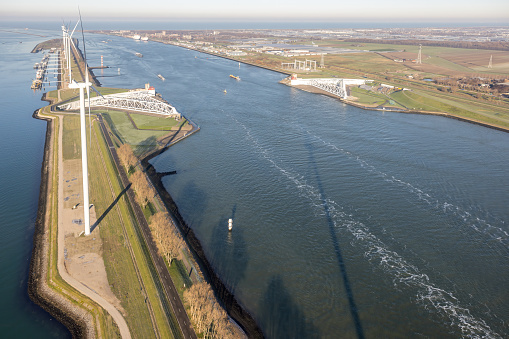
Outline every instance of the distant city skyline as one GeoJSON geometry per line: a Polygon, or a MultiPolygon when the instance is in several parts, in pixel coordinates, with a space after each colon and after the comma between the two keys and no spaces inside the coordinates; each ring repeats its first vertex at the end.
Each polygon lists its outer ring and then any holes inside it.
{"type": "Polygon", "coordinates": [[[79,3],[26,0],[21,2],[8,2],[2,5],[2,11],[0,18],[8,20],[53,20],[58,19],[68,20],[77,17],[77,9],[79,4],[83,16],[90,20],[169,20],[192,21],[197,20],[224,21],[322,21],[331,22],[339,20],[347,22],[435,22],[439,23],[458,22],[509,24],[509,0],[487,0],[483,1],[463,0],[431,0],[423,1],[381,0],[342,1],[324,0],[315,2],[259,0],[255,2],[224,0],[209,1],[199,0],[188,2],[172,2],[160,0],[153,0],[148,2],[115,0],[107,1],[91,0],[79,3]]]}

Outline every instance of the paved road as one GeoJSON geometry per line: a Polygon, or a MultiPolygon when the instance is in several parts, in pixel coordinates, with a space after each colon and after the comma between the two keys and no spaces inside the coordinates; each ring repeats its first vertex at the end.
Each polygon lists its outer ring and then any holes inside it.
{"type": "MultiPolygon", "coordinates": [[[[164,289],[164,291],[170,303],[181,330],[184,337],[193,339],[197,338],[178,293],[175,287],[162,257],[158,254],[157,249],[151,235],[148,224],[140,207],[136,202],[133,190],[129,188],[127,195],[132,206],[138,223],[140,227],[154,264],[164,289]]],[[[130,183],[123,167],[120,162],[114,145],[110,137],[101,115],[97,115],[102,130],[120,176],[123,186],[127,187],[130,183]]]]}

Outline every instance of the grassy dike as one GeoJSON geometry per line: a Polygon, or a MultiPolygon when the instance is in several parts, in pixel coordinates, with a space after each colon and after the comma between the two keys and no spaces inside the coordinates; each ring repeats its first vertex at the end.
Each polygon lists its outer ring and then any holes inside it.
{"type": "MultiPolygon", "coordinates": [[[[102,216],[100,226],[91,234],[102,239],[104,261],[110,286],[125,310],[125,317],[133,337],[148,338],[172,338],[181,336],[170,309],[161,300],[165,295],[157,281],[158,277],[133,214],[132,208],[125,196],[125,189],[120,182],[115,165],[97,123],[93,123],[91,147],[89,149],[89,161],[90,179],[91,202],[95,205],[98,218],[102,216]]],[[[66,283],[59,275],[57,268],[58,184],[58,134],[60,119],[49,111],[49,106],[41,110],[37,117],[48,121],[48,133],[45,150],[45,162],[43,166],[41,196],[46,196],[44,208],[41,203],[38,220],[48,229],[34,236],[35,247],[32,261],[39,262],[42,255],[47,258],[48,270],[37,278],[32,279],[31,297],[68,327],[75,337],[119,337],[119,331],[109,315],[101,307],[66,283]],[[45,285],[49,292],[44,294],[35,285],[45,285]],[[48,246],[36,251],[40,244],[48,246]]],[[[75,114],[66,114],[63,118],[63,160],[80,159],[81,149],[79,134],[79,116],[75,114]]],[[[54,100],[57,96],[56,91],[48,93],[47,97],[54,100]]],[[[35,263],[30,271],[39,272],[42,268],[36,268],[35,263]]]]}
{"type": "MultiPolygon", "coordinates": [[[[109,286],[121,305],[120,311],[127,323],[132,338],[182,338],[181,332],[164,291],[133,209],[126,195],[130,186],[123,185],[110,149],[106,144],[102,130],[93,116],[91,127],[87,118],[90,201],[95,207],[96,216],[100,222],[90,235],[99,245],[99,252],[103,259],[109,286]]],[[[62,114],[53,108],[54,104],[76,99],[79,91],[70,89],[64,84],[59,89],[44,94],[43,99],[51,104],[33,113],[35,117],[48,123],[41,177],[40,196],[29,279],[29,296],[65,325],[74,337],[101,338],[120,337],[120,331],[112,317],[102,307],[67,283],[59,274],[58,265],[59,183],[59,161],[70,166],[81,158],[81,146],[79,114],[66,112],[62,114]],[[62,159],[59,159],[59,147],[62,147],[62,159]]],[[[78,82],[82,77],[83,61],[79,51],[73,51],[72,62],[73,76],[78,82]]],[[[128,91],[124,89],[98,87],[103,95],[128,91]]],[[[59,79],[66,78],[65,72],[59,79]]]]}
{"type": "Polygon", "coordinates": [[[66,326],[74,337],[105,338],[119,337],[119,331],[111,316],[92,300],[84,296],[64,281],[58,272],[57,265],[58,255],[57,250],[58,216],[58,156],[57,150],[59,145],[58,139],[59,121],[57,117],[47,114],[47,109],[42,109],[34,113],[34,117],[47,121],[48,126],[46,135],[44,156],[41,174],[40,198],[34,236],[34,246],[32,254],[28,287],[30,298],[38,304],[66,326]]]}

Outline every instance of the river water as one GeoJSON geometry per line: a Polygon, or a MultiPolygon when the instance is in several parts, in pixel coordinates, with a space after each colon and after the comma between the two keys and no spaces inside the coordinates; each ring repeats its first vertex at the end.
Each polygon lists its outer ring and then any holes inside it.
{"type": "MultiPolygon", "coordinates": [[[[177,170],[178,174],[164,178],[164,184],[177,203],[181,213],[201,241],[212,265],[243,306],[253,315],[268,338],[407,337],[509,337],[509,294],[506,286],[509,279],[509,173],[509,134],[458,121],[438,117],[360,110],[328,97],[308,93],[279,84],[284,75],[173,46],[91,34],[87,36],[87,57],[91,66],[98,66],[101,54],[110,69],[95,72],[104,86],[139,88],[148,82],[183,114],[201,127],[200,131],[151,161],[159,172],[177,170]],[[228,218],[233,218],[234,228],[230,234],[226,227],[228,218]],[[240,75],[241,81],[230,79],[229,74],[240,75]],[[167,80],[162,82],[156,74],[162,74],[167,80]],[[135,57],[134,52],[143,53],[143,58],[135,57]]],[[[44,124],[29,119],[31,111],[26,109],[27,125],[34,125],[40,136],[37,143],[24,142],[23,152],[34,149],[26,158],[35,163],[27,187],[36,185],[31,195],[37,195],[44,124]]],[[[22,235],[30,233],[30,219],[26,213],[15,212],[26,219],[22,235]]],[[[2,173],[12,173],[12,162],[2,166],[2,173]]],[[[15,185],[11,179],[1,186],[15,185]]],[[[2,192],[2,209],[7,196],[2,192]]]]}
{"type": "Polygon", "coordinates": [[[98,60],[103,53],[106,65],[114,65],[107,75],[118,76],[98,78],[106,85],[136,87],[148,82],[182,113],[200,126],[202,130],[151,161],[158,171],[177,170],[177,175],[165,177],[164,184],[175,200],[184,218],[199,237],[212,265],[238,299],[253,315],[268,338],[403,337],[508,337],[509,297],[507,286],[509,279],[509,173],[509,134],[462,122],[439,117],[361,110],[328,97],[308,93],[279,84],[284,75],[173,46],[91,34],[88,60],[98,60]],[[227,230],[228,218],[233,218],[234,228],[230,234],[227,230]],[[230,79],[229,74],[240,76],[241,82],[230,79]],[[134,52],[143,53],[143,58],[134,57],[134,52]],[[167,81],[156,78],[161,73],[167,81]]]}
{"type": "MultiPolygon", "coordinates": [[[[0,336],[4,338],[61,338],[70,337],[69,332],[48,314],[30,301],[27,292],[27,282],[36,213],[38,204],[40,176],[46,128],[46,123],[32,118],[34,110],[46,104],[40,101],[42,95],[40,91],[34,93],[30,88],[31,83],[35,76],[34,64],[41,61],[43,55],[29,53],[36,44],[54,37],[51,32],[35,30],[28,31],[3,27],[0,31],[0,86],[1,92],[0,121],[0,228],[2,235],[0,239],[0,297],[1,301],[0,314],[0,336]]],[[[47,85],[45,89],[53,89],[56,87],[47,85]]],[[[49,78],[53,80],[53,71],[49,78]]]]}

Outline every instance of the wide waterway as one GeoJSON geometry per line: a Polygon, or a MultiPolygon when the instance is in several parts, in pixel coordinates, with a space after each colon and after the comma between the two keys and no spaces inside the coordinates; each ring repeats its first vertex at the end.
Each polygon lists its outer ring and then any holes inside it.
{"type": "MultiPolygon", "coordinates": [[[[36,74],[33,65],[42,60],[42,54],[29,54],[33,47],[38,43],[54,37],[51,32],[7,28],[8,31],[0,30],[0,87],[1,91],[0,116],[0,228],[2,236],[0,238],[0,338],[65,338],[71,336],[67,329],[30,301],[27,292],[27,282],[35,220],[38,203],[41,168],[46,128],[46,123],[32,118],[34,110],[46,104],[40,101],[42,93],[31,91],[30,86],[36,74]],[[40,35],[27,35],[27,33],[40,35]]],[[[53,80],[53,70],[49,77],[53,80]]],[[[47,90],[55,87],[46,86],[47,90]]]]}
{"type": "Polygon", "coordinates": [[[104,55],[105,64],[115,66],[103,74],[118,76],[98,78],[107,86],[141,87],[147,81],[182,113],[200,125],[202,130],[151,161],[158,171],[178,170],[178,174],[164,178],[164,184],[175,200],[184,218],[195,231],[218,274],[257,320],[268,338],[357,337],[508,337],[509,295],[506,284],[509,280],[509,173],[509,134],[441,117],[367,111],[346,105],[329,97],[311,94],[278,84],[284,75],[170,45],[97,35],[90,35],[89,60],[98,60],[104,55]],[[227,232],[227,218],[234,218],[234,232],[227,232]],[[240,76],[241,82],[230,79],[229,74],[240,76]],[[135,57],[134,52],[142,52],[143,58],[135,57]],[[161,73],[167,81],[156,78],[161,73]]]}
{"type": "MultiPolygon", "coordinates": [[[[164,178],[165,186],[178,204],[181,214],[199,237],[211,263],[245,308],[251,312],[268,338],[407,337],[509,337],[509,294],[506,287],[509,276],[509,192],[509,134],[446,118],[360,110],[328,97],[307,93],[277,83],[283,75],[173,46],[100,35],[88,35],[87,55],[91,66],[98,66],[102,54],[106,65],[113,66],[97,78],[106,86],[141,87],[149,81],[173,106],[202,127],[199,133],[177,144],[152,161],[158,171],[178,170],[178,174],[164,178]],[[234,218],[234,231],[228,234],[227,219],[234,218]],[[241,76],[241,82],[230,79],[229,74],[241,76]],[[161,74],[167,79],[163,83],[156,75],[161,74]]],[[[28,118],[40,95],[33,95],[33,101],[16,102],[1,112],[13,124],[2,127],[3,163],[2,195],[2,218],[14,213],[13,221],[2,225],[2,232],[18,230],[2,248],[9,247],[12,254],[2,259],[2,271],[14,276],[10,286],[20,295],[25,272],[17,266],[28,257],[32,221],[35,212],[45,124],[28,118]],[[25,184],[25,196],[15,199],[11,185],[25,184]],[[17,258],[18,263],[7,263],[7,258],[17,258]]],[[[10,61],[25,69],[25,77],[30,79],[32,63],[40,60],[40,54],[27,61],[13,60],[2,51],[2,70],[7,71],[10,61]]],[[[16,308],[30,308],[24,321],[45,317],[17,295],[16,308]]],[[[7,308],[2,307],[2,328],[16,319],[7,308]]],[[[17,79],[18,91],[28,89],[22,81],[17,79]]]]}

